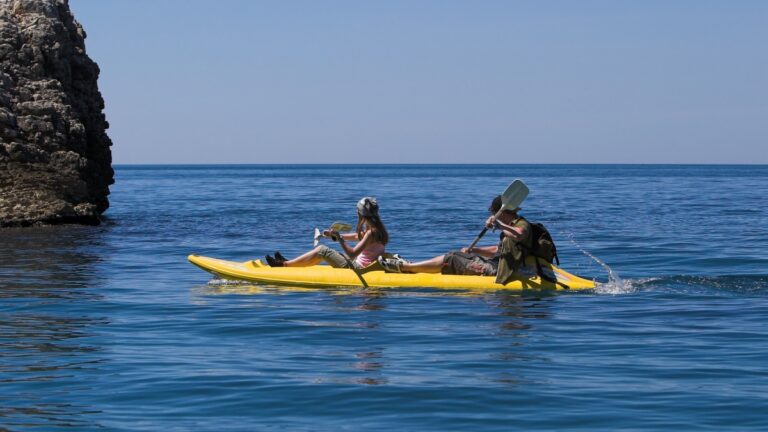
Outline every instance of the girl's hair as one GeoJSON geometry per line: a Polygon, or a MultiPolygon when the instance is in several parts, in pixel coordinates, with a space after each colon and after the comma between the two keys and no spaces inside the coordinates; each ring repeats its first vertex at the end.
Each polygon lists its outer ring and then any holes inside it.
{"type": "Polygon", "coordinates": [[[372,236],[375,241],[385,245],[388,243],[388,233],[377,212],[374,213],[369,216],[363,216],[358,211],[358,221],[356,229],[358,240],[361,240],[363,236],[363,232],[365,227],[372,230],[372,236]]]}

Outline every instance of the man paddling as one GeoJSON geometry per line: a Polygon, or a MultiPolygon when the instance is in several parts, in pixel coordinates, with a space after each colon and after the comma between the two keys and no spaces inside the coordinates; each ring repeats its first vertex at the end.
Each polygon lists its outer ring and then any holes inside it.
{"type": "Polygon", "coordinates": [[[486,228],[499,228],[501,232],[499,244],[490,246],[468,248],[464,248],[460,251],[455,251],[420,262],[412,263],[399,259],[390,258],[386,259],[380,257],[379,262],[386,270],[392,272],[437,273],[459,275],[469,275],[496,276],[496,283],[506,284],[513,278],[513,274],[523,265],[526,250],[531,250],[532,243],[530,223],[517,213],[521,208],[505,209],[496,215],[502,207],[502,196],[497,196],[492,202],[489,208],[491,215],[486,221],[486,228]]]}

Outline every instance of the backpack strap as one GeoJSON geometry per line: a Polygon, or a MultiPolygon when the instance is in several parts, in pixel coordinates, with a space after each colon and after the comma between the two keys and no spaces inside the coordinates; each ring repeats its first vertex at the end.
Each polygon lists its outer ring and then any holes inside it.
{"type": "MultiPolygon", "coordinates": [[[[556,277],[552,278],[544,274],[539,260],[543,258],[538,257],[534,257],[537,269],[537,273],[541,280],[545,280],[554,284],[562,286],[564,290],[568,290],[571,288],[566,284],[559,281],[556,277]]],[[[559,265],[559,260],[558,263],[559,265]]]]}
{"type": "Polygon", "coordinates": [[[552,244],[553,248],[553,260],[556,261],[556,262],[559,267],[560,263],[559,257],[557,251],[557,247],[550,233],[550,240],[552,244]]]}

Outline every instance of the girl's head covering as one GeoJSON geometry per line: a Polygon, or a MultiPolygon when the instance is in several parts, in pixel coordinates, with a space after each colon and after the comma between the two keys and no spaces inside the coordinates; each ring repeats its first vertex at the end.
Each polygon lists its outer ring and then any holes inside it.
{"type": "Polygon", "coordinates": [[[357,206],[357,210],[360,215],[364,217],[370,217],[378,215],[379,206],[375,197],[364,197],[358,201],[357,206]]]}

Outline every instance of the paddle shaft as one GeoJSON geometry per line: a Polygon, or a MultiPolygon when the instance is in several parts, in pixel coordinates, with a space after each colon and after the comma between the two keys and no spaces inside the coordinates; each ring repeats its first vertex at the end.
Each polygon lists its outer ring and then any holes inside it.
{"type": "MultiPolygon", "coordinates": [[[[481,238],[485,235],[488,230],[488,227],[484,227],[483,229],[474,240],[470,245],[467,250],[470,251],[474,248],[481,238]]],[[[498,218],[501,214],[504,209],[503,205],[502,208],[494,215],[494,219],[498,218]]]]}
{"type": "MultiPolygon", "coordinates": [[[[501,205],[497,212],[494,215],[494,220],[498,219],[504,210],[516,208],[523,202],[528,195],[529,189],[521,180],[517,179],[511,183],[500,197],[501,199],[501,205]]],[[[483,229],[470,245],[467,249],[470,250],[476,246],[480,239],[484,236],[488,229],[487,225],[483,229]]]]}
{"type": "Polygon", "coordinates": [[[354,265],[354,264],[349,257],[346,252],[343,245],[341,244],[342,240],[341,238],[341,234],[338,236],[333,236],[332,239],[338,241],[340,246],[342,250],[342,255],[346,261],[346,262],[349,267],[357,276],[360,280],[364,288],[368,288],[369,287],[362,275],[354,265]]]}

